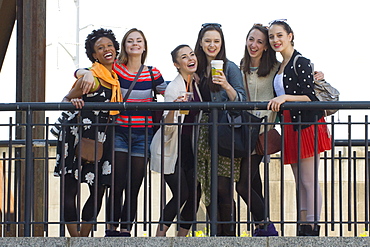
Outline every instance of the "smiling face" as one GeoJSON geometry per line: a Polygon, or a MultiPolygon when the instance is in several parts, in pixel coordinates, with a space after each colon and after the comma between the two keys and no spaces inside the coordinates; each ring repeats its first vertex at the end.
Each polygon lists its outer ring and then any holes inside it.
{"type": "Polygon", "coordinates": [[[139,55],[141,56],[145,50],[146,49],[145,44],[144,38],[143,37],[140,33],[135,31],[135,32],[130,33],[127,37],[126,41],[125,42],[125,50],[128,56],[139,55]]]}
{"type": "Polygon", "coordinates": [[[184,47],[180,49],[177,51],[176,61],[174,64],[181,74],[182,74],[183,78],[187,78],[187,75],[191,75],[196,72],[197,66],[197,59],[195,54],[193,50],[189,47],[184,47]]]}
{"type": "Polygon", "coordinates": [[[260,60],[264,51],[268,48],[267,38],[261,31],[257,29],[253,29],[249,34],[246,40],[246,47],[251,58],[260,60]]]}
{"type": "Polygon", "coordinates": [[[221,36],[219,32],[215,30],[209,30],[211,31],[206,31],[203,36],[200,44],[202,48],[202,49],[206,55],[208,60],[212,60],[217,58],[216,57],[220,51],[221,49],[222,41],[221,36]]]}
{"type": "Polygon", "coordinates": [[[92,54],[94,58],[98,60],[100,63],[109,68],[110,66],[110,69],[116,57],[116,50],[112,41],[112,40],[106,37],[101,37],[95,42],[94,47],[94,53],[92,54]]]}
{"type": "Polygon", "coordinates": [[[272,25],[269,29],[269,41],[272,48],[277,52],[283,52],[286,48],[290,48],[292,47],[292,43],[291,43],[293,36],[292,32],[288,34],[287,32],[282,25],[280,25],[274,24],[276,25],[272,25]]]}

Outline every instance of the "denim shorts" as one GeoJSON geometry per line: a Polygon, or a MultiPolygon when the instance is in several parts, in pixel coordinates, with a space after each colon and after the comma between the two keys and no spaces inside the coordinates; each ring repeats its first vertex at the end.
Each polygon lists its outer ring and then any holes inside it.
{"type": "MultiPolygon", "coordinates": [[[[148,135],[148,139],[146,145],[145,142],[145,134],[131,133],[131,156],[140,157],[145,157],[145,149],[149,150],[148,151],[147,155],[150,156],[150,146],[152,139],[152,135],[150,134],[148,135]]],[[[129,137],[128,133],[125,133],[121,131],[117,131],[115,134],[115,151],[125,152],[128,153],[129,149],[129,137]]]]}

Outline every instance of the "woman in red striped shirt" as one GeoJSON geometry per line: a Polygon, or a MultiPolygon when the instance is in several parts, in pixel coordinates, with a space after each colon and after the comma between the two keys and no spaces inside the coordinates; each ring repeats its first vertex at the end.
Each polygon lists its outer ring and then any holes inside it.
{"type": "MultiPolygon", "coordinates": [[[[117,119],[117,124],[115,138],[114,188],[111,192],[110,198],[107,206],[108,212],[108,221],[116,222],[106,230],[106,236],[122,236],[126,237],[130,236],[131,226],[131,222],[135,219],[137,210],[137,198],[145,173],[146,166],[149,155],[149,147],[153,136],[152,119],[151,111],[134,111],[126,110],[121,111],[117,119]],[[125,188],[125,201],[123,207],[121,203],[122,195],[125,188]],[[121,222],[120,231],[116,230],[119,221],[121,222]],[[113,217],[112,219],[110,211],[113,208],[113,217]],[[110,204],[113,200],[113,207],[110,204]]],[[[147,41],[142,31],[132,27],[124,36],[121,43],[121,52],[117,60],[113,65],[113,69],[117,74],[120,82],[123,98],[125,98],[127,92],[142,65],[143,69],[139,75],[135,85],[127,98],[127,102],[148,102],[152,101],[152,90],[155,89],[156,93],[164,94],[167,85],[158,69],[149,67],[144,65],[148,50],[147,41]]],[[[83,80],[88,86],[90,83],[90,76],[86,70],[78,70],[77,76],[84,76],[83,80]]]]}

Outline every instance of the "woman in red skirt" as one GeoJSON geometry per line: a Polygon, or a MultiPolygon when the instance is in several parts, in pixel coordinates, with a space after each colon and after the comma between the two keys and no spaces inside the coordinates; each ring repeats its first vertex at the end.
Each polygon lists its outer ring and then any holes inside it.
{"type": "MultiPolygon", "coordinates": [[[[325,123],[323,111],[319,110],[307,110],[294,109],[292,110],[283,110],[284,146],[284,164],[291,164],[297,185],[299,183],[300,215],[300,219],[304,224],[300,226],[298,235],[305,236],[319,236],[319,226],[313,224],[319,221],[321,211],[322,199],[318,179],[315,179],[315,173],[318,169],[320,153],[331,148],[331,138],[325,123]],[[315,151],[316,136],[317,138],[317,152],[315,155],[315,151]],[[304,124],[293,124],[300,121],[304,124]]],[[[277,73],[274,79],[274,90],[277,97],[273,98],[268,105],[268,109],[275,111],[280,111],[281,104],[288,101],[318,101],[314,91],[313,71],[309,59],[303,57],[299,57],[294,65],[294,58],[301,54],[295,50],[293,46],[294,35],[292,30],[285,20],[277,20],[270,23],[269,34],[269,39],[271,47],[277,52],[281,53],[283,60],[277,73]]]]}

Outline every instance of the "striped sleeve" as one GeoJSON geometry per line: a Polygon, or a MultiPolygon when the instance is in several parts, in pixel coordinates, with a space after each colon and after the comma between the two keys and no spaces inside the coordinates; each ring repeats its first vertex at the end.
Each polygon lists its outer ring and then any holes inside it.
{"type": "Polygon", "coordinates": [[[161,73],[160,72],[157,68],[153,67],[152,72],[153,72],[154,82],[157,94],[158,93],[164,95],[165,90],[167,86],[167,84],[164,80],[161,73]]]}

